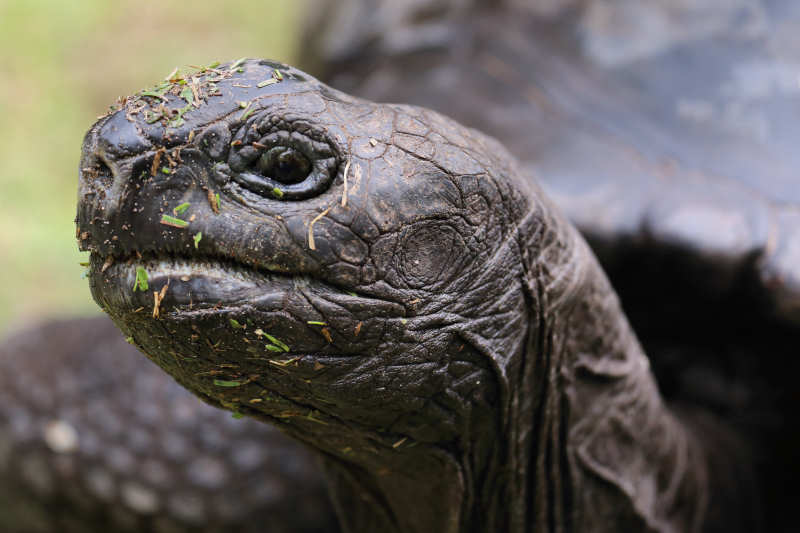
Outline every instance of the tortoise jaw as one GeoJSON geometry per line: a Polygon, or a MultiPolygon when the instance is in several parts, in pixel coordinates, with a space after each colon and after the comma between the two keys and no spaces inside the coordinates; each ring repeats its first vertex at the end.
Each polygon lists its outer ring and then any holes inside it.
{"type": "Polygon", "coordinates": [[[190,258],[152,255],[136,260],[116,260],[110,265],[102,260],[98,254],[92,254],[90,273],[94,297],[105,309],[123,313],[152,307],[154,317],[158,317],[162,311],[199,308],[216,306],[235,307],[246,302],[251,305],[255,301],[264,302],[291,278],[291,274],[277,274],[218,259],[201,257],[190,258]]]}
{"type": "Polygon", "coordinates": [[[89,277],[93,297],[123,330],[136,331],[136,327],[164,329],[175,335],[175,342],[191,337],[199,323],[206,328],[228,330],[224,335],[238,336],[261,328],[265,331],[281,332],[283,338],[292,339],[292,345],[313,352],[336,347],[354,353],[362,352],[365,344],[375,340],[367,335],[368,330],[381,331],[383,321],[405,318],[406,310],[402,305],[375,297],[358,294],[303,274],[252,267],[226,258],[149,255],[140,259],[118,260],[108,266],[97,253],[92,255],[89,277]]]}
{"type": "Polygon", "coordinates": [[[104,269],[100,255],[93,256],[89,278],[93,296],[132,343],[183,385],[213,404],[242,413],[255,413],[281,420],[300,416],[315,431],[335,425],[334,419],[317,420],[331,398],[345,397],[351,386],[344,376],[363,372],[362,366],[386,345],[386,336],[394,334],[405,320],[405,307],[396,303],[350,292],[305,275],[264,271],[221,259],[173,257],[165,254],[118,262],[104,269]],[[147,287],[144,291],[136,277],[140,268],[147,272],[147,287]]]}

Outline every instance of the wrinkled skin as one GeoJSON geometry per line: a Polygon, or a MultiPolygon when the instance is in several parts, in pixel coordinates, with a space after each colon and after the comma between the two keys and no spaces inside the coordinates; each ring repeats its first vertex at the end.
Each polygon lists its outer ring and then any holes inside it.
{"type": "MultiPolygon", "coordinates": [[[[701,412],[677,416],[663,405],[644,355],[606,279],[586,245],[498,143],[433,112],[405,105],[382,105],[351,98],[289,67],[250,60],[217,85],[221,91],[184,115],[185,124],[165,130],[165,120],[148,124],[139,99],[94,125],[84,141],[77,229],[82,249],[92,251],[90,281],[95,300],[148,356],[203,400],[274,424],[323,454],[345,531],[753,531],[754,499],[745,455],[737,440],[701,412]],[[161,224],[162,217],[186,202],[186,228],[161,224]],[[161,173],[154,161],[164,146],[175,163],[161,173]],[[148,273],[149,291],[133,291],[138,266],[148,273]],[[282,81],[262,85],[276,67],[282,69],[282,81]],[[156,319],[150,311],[163,289],[156,319]]],[[[183,100],[168,96],[168,107],[183,107],[183,100]]]]}

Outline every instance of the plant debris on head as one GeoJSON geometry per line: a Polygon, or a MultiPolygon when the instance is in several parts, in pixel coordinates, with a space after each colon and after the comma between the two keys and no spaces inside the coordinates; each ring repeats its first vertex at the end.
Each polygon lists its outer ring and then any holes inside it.
{"type": "MultiPolygon", "coordinates": [[[[177,67],[160,83],[152,87],[142,90],[131,96],[119,100],[117,105],[111,106],[108,115],[127,107],[126,117],[133,123],[134,115],[141,114],[146,123],[151,124],[159,122],[166,128],[178,128],[185,123],[184,115],[193,109],[197,109],[211,97],[222,95],[216,83],[244,72],[242,66],[248,58],[241,58],[223,68],[218,60],[206,66],[191,66],[184,71],[177,67]],[[167,95],[179,96],[186,104],[181,107],[168,107],[167,95]]],[[[259,87],[283,81],[283,76],[279,69],[274,69],[272,77],[258,84],[259,87]]],[[[249,104],[245,103],[245,114],[249,104]]]]}

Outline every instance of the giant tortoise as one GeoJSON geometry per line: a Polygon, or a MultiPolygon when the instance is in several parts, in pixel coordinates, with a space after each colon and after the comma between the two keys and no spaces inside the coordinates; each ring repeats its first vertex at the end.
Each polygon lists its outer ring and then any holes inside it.
{"type": "MultiPolygon", "coordinates": [[[[587,531],[752,531],[760,526],[758,500],[775,469],[760,470],[766,441],[774,463],[781,448],[749,431],[758,423],[727,416],[689,394],[675,393],[671,406],[659,391],[648,361],[604,273],[582,238],[500,143],[423,107],[374,103],[348,96],[291,67],[262,60],[244,60],[177,79],[131,99],[92,127],[84,141],[77,221],[81,248],[91,251],[90,284],[96,301],[143,352],[190,390],[213,405],[275,424],[322,455],[344,531],[531,531],[540,529],[587,531]]],[[[786,386],[786,377],[767,371],[776,363],[747,353],[755,369],[749,383],[769,376],[774,390],[786,386]]],[[[723,364],[707,354],[695,363],[720,373],[723,364]]],[[[774,407],[753,384],[753,405],[774,407]]]]}
{"type": "MultiPolygon", "coordinates": [[[[794,153],[786,149],[791,138],[792,80],[787,82],[793,48],[777,46],[791,43],[792,7],[774,2],[765,7],[751,2],[721,2],[700,11],[690,4],[667,7],[656,2],[633,11],[638,19],[654,19],[662,34],[644,39],[630,26],[616,42],[611,31],[619,13],[613,3],[597,1],[586,6],[573,2],[553,3],[544,23],[523,5],[485,12],[483,2],[404,11],[412,3],[394,2],[374,11],[355,9],[350,11],[373,16],[345,32],[328,18],[325,26],[333,37],[353,39],[341,48],[329,44],[314,51],[330,65],[327,75],[339,85],[380,100],[409,101],[440,109],[501,139],[539,180],[591,242],[613,280],[654,365],[663,395],[681,412],[699,411],[725,421],[751,448],[743,459],[759,473],[757,494],[763,497],[771,530],[792,528],[779,512],[787,510],[784,488],[794,477],[795,430],[787,415],[794,406],[788,384],[793,369],[787,339],[798,338],[790,323],[797,311],[795,227],[792,208],[794,153]],[[677,37],[664,31],[664,21],[693,22],[699,13],[701,20],[687,29],[666,25],[677,37]],[[761,21],[761,33],[749,34],[739,22],[761,21]],[[763,28],[779,28],[773,39],[764,39],[763,28]],[[570,21],[581,11],[580,34],[570,21]],[[375,24],[389,12],[391,24],[375,24]],[[690,93],[672,92],[677,85],[690,93]],[[338,57],[324,56],[331,49],[338,57]]],[[[707,438],[728,442],[725,431],[715,429],[707,438]]],[[[569,520],[554,526],[582,530],[569,520]]],[[[749,483],[734,476],[728,485],[749,483]]],[[[730,469],[747,477],[746,469],[730,469]]]]}

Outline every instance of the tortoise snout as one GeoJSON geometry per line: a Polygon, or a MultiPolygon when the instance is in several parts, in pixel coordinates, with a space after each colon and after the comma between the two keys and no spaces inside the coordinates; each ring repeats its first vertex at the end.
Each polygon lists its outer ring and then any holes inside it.
{"type": "Polygon", "coordinates": [[[122,219],[136,211],[143,177],[150,176],[155,152],[149,142],[138,131],[135,124],[126,119],[124,112],[118,112],[100,121],[89,131],[84,139],[80,165],[77,218],[79,246],[82,250],[113,252],[119,243],[119,231],[122,226],[122,219]]]}
{"type": "Polygon", "coordinates": [[[120,193],[130,178],[137,155],[149,150],[152,146],[133,121],[128,120],[124,112],[118,111],[97,122],[84,138],[80,168],[78,216],[78,223],[98,223],[113,218],[118,210],[121,199],[120,193]]]}
{"type": "Polygon", "coordinates": [[[99,148],[97,131],[92,130],[85,138],[80,165],[78,195],[78,205],[76,222],[78,227],[79,246],[83,250],[89,250],[88,240],[97,230],[108,224],[109,220],[115,217],[120,199],[111,192],[115,190],[114,182],[119,173],[117,164],[105,151],[99,148]]]}

